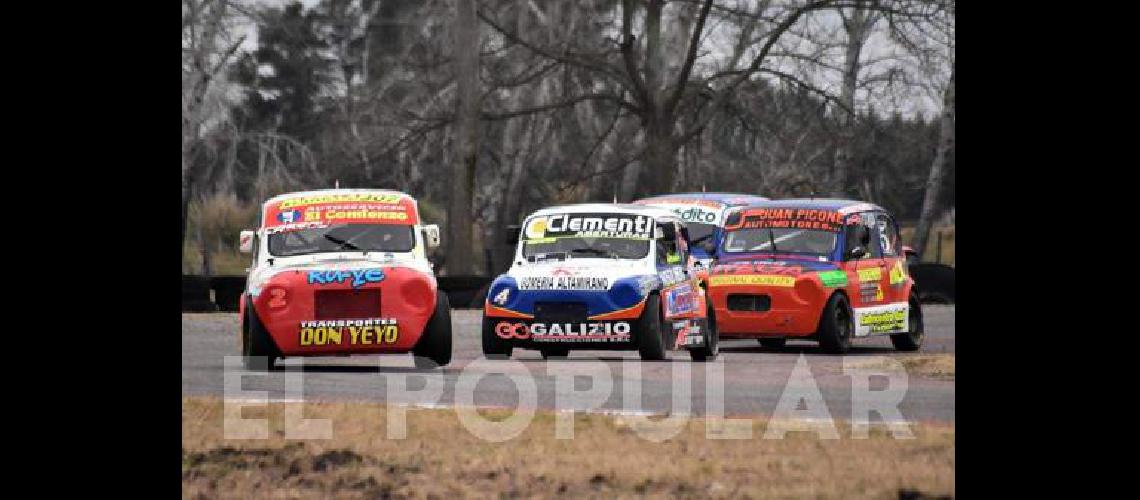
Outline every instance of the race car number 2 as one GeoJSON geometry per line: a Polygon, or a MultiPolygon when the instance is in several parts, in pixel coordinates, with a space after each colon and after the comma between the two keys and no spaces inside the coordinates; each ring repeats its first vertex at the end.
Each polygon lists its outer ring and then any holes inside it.
{"type": "Polygon", "coordinates": [[[338,321],[329,322],[321,321],[302,321],[299,335],[299,342],[301,346],[349,345],[374,345],[395,344],[399,338],[399,328],[394,319],[375,319],[373,320],[338,321]]]}

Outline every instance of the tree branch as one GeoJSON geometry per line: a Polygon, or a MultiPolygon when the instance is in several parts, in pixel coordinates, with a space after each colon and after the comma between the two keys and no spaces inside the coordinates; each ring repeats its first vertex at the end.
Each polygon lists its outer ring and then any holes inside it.
{"type": "Polygon", "coordinates": [[[700,37],[710,10],[713,0],[706,0],[699,14],[697,21],[690,38],[688,50],[686,54],[686,58],[674,89],[665,106],[664,113],[668,115],[674,111],[682,96],[692,70],[696,57],[697,50],[700,42],[700,37]]]}

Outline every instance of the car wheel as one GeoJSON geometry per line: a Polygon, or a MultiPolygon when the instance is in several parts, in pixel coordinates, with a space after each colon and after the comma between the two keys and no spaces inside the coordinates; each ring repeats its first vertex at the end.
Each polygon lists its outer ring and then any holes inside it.
{"type": "Polygon", "coordinates": [[[719,335],[716,330],[714,313],[713,308],[709,306],[706,317],[702,323],[702,334],[704,335],[705,345],[699,348],[689,350],[691,359],[696,362],[705,362],[715,360],[719,353],[719,335]]]}
{"type": "Polygon", "coordinates": [[[916,351],[921,347],[924,337],[923,319],[920,302],[915,294],[912,291],[909,301],[909,315],[908,320],[909,331],[905,333],[897,334],[890,336],[892,343],[897,350],[904,351],[916,351]]]}
{"type": "Polygon", "coordinates": [[[484,316],[482,322],[482,352],[487,359],[509,359],[512,353],[513,346],[504,341],[497,336],[494,329],[496,320],[484,316]]]}
{"type": "Polygon", "coordinates": [[[638,351],[642,360],[665,360],[665,348],[663,336],[663,322],[660,309],[660,300],[658,295],[652,294],[646,300],[646,305],[641,316],[636,322],[636,340],[638,351]]]}
{"type": "Polygon", "coordinates": [[[828,301],[821,316],[817,334],[821,346],[825,352],[836,354],[846,353],[849,349],[854,328],[852,312],[845,296],[836,292],[828,301]]]}
{"type": "Polygon", "coordinates": [[[452,355],[452,333],[449,301],[447,295],[437,290],[437,301],[435,309],[413,351],[415,366],[422,369],[441,367],[450,363],[452,355]]]}
{"type": "Polygon", "coordinates": [[[267,331],[261,323],[253,309],[252,301],[247,299],[246,308],[246,314],[242,330],[242,361],[245,369],[253,371],[271,371],[276,368],[275,363],[280,354],[269,335],[267,331]]]}
{"type": "Polygon", "coordinates": [[[787,338],[763,338],[758,340],[759,344],[764,348],[775,349],[781,348],[785,346],[787,338]]]}

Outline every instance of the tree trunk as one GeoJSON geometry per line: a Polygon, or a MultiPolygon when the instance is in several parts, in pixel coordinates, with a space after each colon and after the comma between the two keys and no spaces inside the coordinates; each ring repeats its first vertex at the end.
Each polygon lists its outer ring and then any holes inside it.
{"type": "Polygon", "coordinates": [[[839,133],[834,162],[834,175],[832,183],[832,194],[836,197],[843,198],[848,196],[849,178],[852,160],[852,149],[855,132],[854,101],[860,67],[859,62],[862,48],[866,41],[870,26],[872,22],[867,10],[855,7],[850,18],[844,19],[844,25],[847,36],[844,65],[843,81],[839,101],[846,109],[839,109],[839,133]]]}
{"type": "Polygon", "coordinates": [[[448,257],[447,270],[449,275],[467,275],[474,272],[473,247],[473,190],[478,151],[479,87],[478,73],[479,59],[479,39],[474,0],[457,0],[457,14],[455,26],[456,86],[457,96],[455,131],[456,136],[452,169],[452,186],[448,209],[448,257]]]}
{"type": "Polygon", "coordinates": [[[949,83],[944,93],[943,111],[941,117],[939,142],[926,184],[922,208],[913,241],[913,247],[921,260],[925,251],[932,223],[938,204],[937,198],[942,185],[946,158],[954,148],[955,102],[955,75],[952,67],[949,83]]]}
{"type": "Polygon", "coordinates": [[[672,122],[661,124],[662,120],[652,120],[647,128],[645,137],[646,145],[645,155],[643,161],[644,168],[643,177],[646,182],[641,183],[645,188],[636,190],[635,196],[662,194],[671,192],[676,171],[676,148],[672,134],[672,122]]]}

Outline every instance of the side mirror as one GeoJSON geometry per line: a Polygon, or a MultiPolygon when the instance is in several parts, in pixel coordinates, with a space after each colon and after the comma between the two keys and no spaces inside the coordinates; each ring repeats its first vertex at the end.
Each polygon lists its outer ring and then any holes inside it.
{"type": "Polygon", "coordinates": [[[436,248],[441,245],[439,226],[435,224],[430,224],[423,227],[424,236],[427,247],[432,248],[436,248]]]}
{"type": "Polygon", "coordinates": [[[239,238],[239,252],[248,254],[252,252],[253,241],[255,234],[255,232],[251,230],[241,230],[239,238]]]}
{"type": "Polygon", "coordinates": [[[868,253],[865,247],[860,245],[861,246],[856,246],[850,249],[847,256],[850,259],[859,259],[867,255],[868,253]]]}

